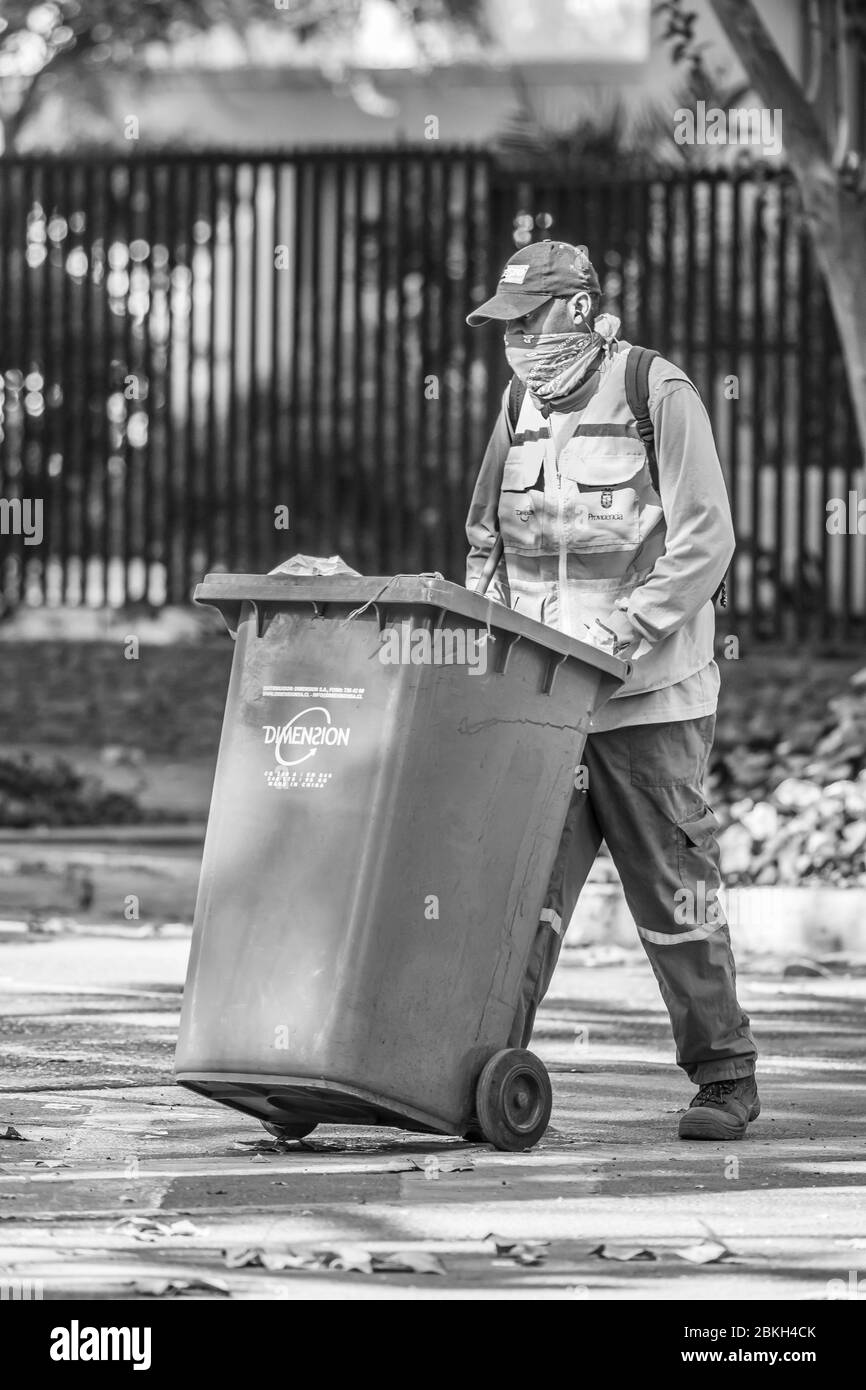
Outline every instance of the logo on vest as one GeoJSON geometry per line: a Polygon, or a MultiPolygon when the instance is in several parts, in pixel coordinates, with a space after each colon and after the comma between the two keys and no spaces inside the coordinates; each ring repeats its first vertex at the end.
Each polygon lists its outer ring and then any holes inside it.
{"type": "Polygon", "coordinates": [[[580,503],[575,506],[574,515],[575,524],[579,528],[587,528],[594,522],[621,522],[626,520],[624,512],[614,512],[610,510],[600,511],[593,511],[588,505],[580,503]]]}
{"type": "Polygon", "coordinates": [[[604,489],[601,493],[600,499],[601,507],[604,509],[609,509],[613,503],[613,492],[609,489],[604,489]]]}
{"type": "Polygon", "coordinates": [[[522,509],[516,508],[515,510],[515,514],[521,522],[528,523],[533,515],[533,509],[531,508],[522,509]]]}

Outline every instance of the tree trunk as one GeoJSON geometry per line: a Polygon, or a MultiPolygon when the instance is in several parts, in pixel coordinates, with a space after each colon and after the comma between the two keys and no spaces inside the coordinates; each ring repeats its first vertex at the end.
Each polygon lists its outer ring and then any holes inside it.
{"type": "Polygon", "coordinates": [[[762,102],[770,109],[781,109],[782,143],[798,182],[818,264],[823,274],[840,341],[862,453],[866,460],[866,205],[856,192],[843,187],[831,162],[830,150],[819,119],[787,66],[750,0],[711,0],[712,7],[762,102]]]}

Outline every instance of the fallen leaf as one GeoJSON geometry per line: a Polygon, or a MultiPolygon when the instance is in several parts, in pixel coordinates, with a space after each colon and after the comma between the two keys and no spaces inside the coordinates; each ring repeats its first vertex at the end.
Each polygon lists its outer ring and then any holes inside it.
{"type": "Polygon", "coordinates": [[[546,1247],[547,1242],[508,1242],[501,1244],[497,1242],[495,1263],[500,1265],[515,1264],[523,1266],[536,1266],[545,1262],[548,1254],[546,1247]]]}
{"type": "Polygon", "coordinates": [[[279,1272],[288,1269],[306,1268],[311,1269],[325,1269],[330,1267],[328,1253],[311,1251],[298,1252],[291,1250],[280,1252],[255,1250],[251,1252],[253,1258],[249,1263],[254,1267],[261,1267],[271,1272],[279,1272]]]}
{"type": "Polygon", "coordinates": [[[142,1241],[153,1242],[163,1238],[193,1236],[199,1232],[192,1222],[185,1220],[168,1223],[145,1217],[128,1217],[115,1224],[111,1229],[120,1233],[142,1241]]]}
{"type": "Polygon", "coordinates": [[[237,1249],[227,1249],[222,1252],[224,1264],[229,1268],[259,1267],[261,1263],[261,1251],[254,1248],[239,1248],[237,1249]]]}
{"type": "Polygon", "coordinates": [[[373,1257],[370,1251],[359,1245],[345,1244],[321,1253],[325,1267],[350,1272],[373,1273],[373,1257]]]}
{"type": "Polygon", "coordinates": [[[547,1259],[549,1242],[544,1240],[534,1241],[517,1241],[490,1233],[484,1239],[494,1244],[496,1256],[494,1263],[501,1265],[515,1264],[529,1266],[541,1264],[547,1259]]]}
{"type": "Polygon", "coordinates": [[[176,1236],[195,1236],[198,1232],[197,1227],[189,1220],[186,1219],[173,1222],[169,1226],[169,1234],[176,1236]]]}
{"type": "Polygon", "coordinates": [[[596,1255],[603,1259],[625,1262],[636,1261],[656,1261],[658,1257],[655,1252],[646,1248],[630,1247],[623,1247],[618,1250],[603,1244],[590,1251],[589,1255],[596,1255]]]}
{"type": "Polygon", "coordinates": [[[226,1268],[264,1268],[274,1272],[290,1268],[313,1267],[322,1267],[321,1257],[314,1252],[298,1253],[290,1250],[283,1252],[264,1251],[258,1248],[252,1247],[222,1251],[226,1268]]]}
{"type": "Polygon", "coordinates": [[[444,1172],[451,1172],[470,1171],[475,1169],[475,1162],[471,1159],[465,1156],[439,1159],[440,1170],[444,1172]]]}
{"type": "Polygon", "coordinates": [[[305,1257],[290,1251],[288,1252],[262,1252],[260,1264],[267,1270],[273,1272],[278,1272],[288,1269],[307,1267],[308,1262],[305,1257]]]}
{"type": "Polygon", "coordinates": [[[175,1278],[167,1280],[147,1282],[137,1281],[130,1286],[136,1293],[143,1296],[166,1297],[178,1296],[185,1293],[198,1291],[217,1292],[226,1296],[231,1296],[231,1289],[223,1280],[195,1276],[190,1278],[175,1278]]]}
{"type": "Polygon", "coordinates": [[[694,1264],[704,1264],[720,1262],[726,1259],[736,1259],[732,1252],[722,1242],[706,1240],[692,1246],[673,1250],[677,1256],[694,1264]]]}

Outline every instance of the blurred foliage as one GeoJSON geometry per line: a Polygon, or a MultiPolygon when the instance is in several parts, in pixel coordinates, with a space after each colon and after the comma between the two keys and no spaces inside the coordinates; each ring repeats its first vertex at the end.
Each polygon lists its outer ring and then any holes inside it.
{"type": "Polygon", "coordinates": [[[698,17],[696,12],[686,9],[682,0],[656,0],[652,7],[652,14],[663,21],[661,40],[670,44],[672,61],[685,66],[688,70],[690,83],[698,96],[703,95],[707,86],[713,83],[704,63],[704,52],[710,46],[705,42],[697,42],[695,28],[698,17]]]}
{"type": "MultiPolygon", "coordinates": [[[[703,55],[710,46],[707,42],[697,42],[696,27],[699,18],[698,13],[688,7],[688,0],[655,0],[652,9],[653,14],[662,21],[661,40],[670,44],[672,59],[687,66],[694,81],[701,87],[709,80],[703,55]]],[[[862,53],[866,52],[866,7],[863,0],[842,0],[841,13],[844,21],[841,30],[843,42],[862,53]]],[[[818,9],[811,5],[810,23],[813,29],[821,30],[822,20],[819,1],[818,9]]],[[[835,4],[835,0],[829,0],[829,4],[835,4]]]]}
{"type": "MultiPolygon", "coordinates": [[[[253,26],[271,25],[284,31],[289,28],[298,42],[305,43],[333,33],[352,31],[361,18],[364,0],[42,0],[4,0],[0,12],[0,77],[16,76],[22,84],[16,109],[4,111],[4,129],[7,147],[13,147],[19,129],[40,98],[46,75],[68,70],[94,71],[105,65],[120,66],[140,57],[143,46],[151,43],[172,44],[222,28],[243,40],[253,26]]],[[[413,26],[440,25],[485,32],[481,0],[386,0],[413,26]]]]}
{"type": "MultiPolygon", "coordinates": [[[[35,51],[43,45],[45,63],[74,50],[79,56],[100,46],[109,49],[114,57],[128,57],[140,45],[151,41],[170,42],[223,25],[242,36],[252,24],[265,22],[290,27],[301,43],[314,37],[330,24],[357,24],[365,0],[135,0],[4,0],[0,22],[0,52],[35,51]]],[[[480,0],[387,0],[412,24],[438,22],[477,27],[482,23],[480,0]]]]}
{"type": "Polygon", "coordinates": [[[525,87],[521,92],[520,103],[493,144],[494,153],[504,166],[532,171],[537,176],[554,177],[582,175],[599,176],[645,176],[651,169],[713,167],[726,157],[750,166],[760,160],[760,150],[749,145],[721,152],[718,146],[677,143],[672,139],[672,106],[689,107],[699,94],[709,105],[725,108],[740,105],[749,90],[748,86],[722,87],[712,80],[696,91],[692,72],[664,105],[647,103],[631,114],[615,89],[599,93],[593,109],[560,114],[539,107],[525,87]]]}
{"type": "Polygon", "coordinates": [[[37,756],[26,753],[6,753],[0,757],[0,827],[9,828],[135,823],[155,818],[140,807],[134,797],[126,793],[107,789],[96,776],[84,776],[64,756],[37,756]]]}

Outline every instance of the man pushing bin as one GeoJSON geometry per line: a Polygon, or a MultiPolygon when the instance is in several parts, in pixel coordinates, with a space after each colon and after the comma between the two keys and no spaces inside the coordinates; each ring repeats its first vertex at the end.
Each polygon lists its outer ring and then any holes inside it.
{"type": "Polygon", "coordinates": [[[505,265],[495,295],[468,316],[469,324],[504,323],[506,356],[514,373],[480,468],[468,516],[467,588],[475,588],[484,570],[496,563],[488,594],[517,612],[632,661],[632,676],[593,718],[526,974],[510,1047],[527,1047],[539,1003],[548,989],[568,922],[603,838],[621,878],[627,901],[669,1013],[679,1065],[698,1088],[678,1127],[681,1139],[739,1140],[760,1111],[755,1075],[756,1050],[746,1015],[738,1003],[729,930],[717,898],[720,881],[717,821],[704,796],[703,779],[713,738],[720,677],[713,655],[714,607],[735,544],[729,502],[708,416],[693,383],[670,361],[618,339],[619,319],[599,314],[600,284],[585,248],[547,239],[519,250],[505,265]]]}

